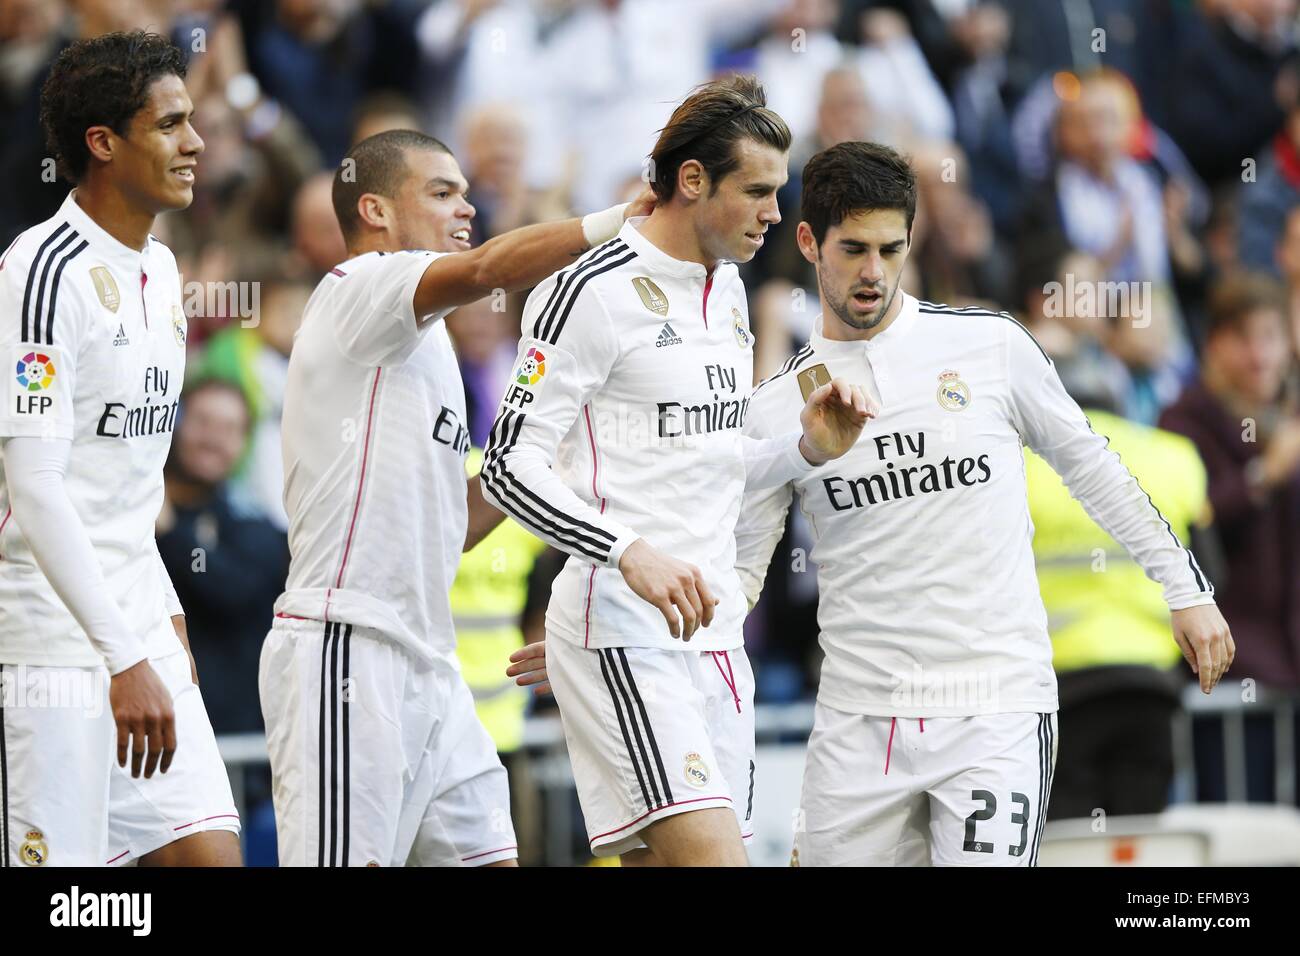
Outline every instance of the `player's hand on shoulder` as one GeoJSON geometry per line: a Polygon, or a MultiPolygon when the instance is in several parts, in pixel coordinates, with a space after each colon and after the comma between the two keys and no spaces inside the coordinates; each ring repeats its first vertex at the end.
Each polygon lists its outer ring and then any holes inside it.
{"type": "Polygon", "coordinates": [[[800,415],[803,434],[800,443],[800,451],[809,462],[818,465],[840,457],[853,447],[867,421],[875,417],[880,411],[861,386],[850,384],[842,378],[835,378],[811,392],[800,415]]]}
{"type": "Polygon", "coordinates": [[[1209,694],[1231,665],[1235,657],[1235,645],[1226,621],[1215,603],[1172,611],[1171,622],[1175,639],[1192,669],[1198,677],[1203,693],[1209,694]]]}
{"type": "Polygon", "coordinates": [[[654,548],[642,538],[638,538],[624,552],[619,563],[619,568],[632,591],[659,609],[664,616],[672,637],[689,640],[700,626],[708,627],[712,622],[718,600],[714,597],[698,567],[673,558],[654,548]]]}
{"type": "Polygon", "coordinates": [[[543,640],[523,646],[511,654],[509,659],[512,663],[506,670],[507,676],[515,679],[515,683],[522,687],[532,686],[534,694],[538,696],[551,692],[546,666],[546,645],[543,640]]]}
{"type": "Polygon", "coordinates": [[[624,221],[631,218],[649,216],[653,211],[657,203],[657,198],[654,191],[647,185],[624,209],[624,221]]]}
{"type": "Polygon", "coordinates": [[[117,730],[117,754],[119,766],[125,767],[130,753],[132,777],[140,777],[143,761],[145,778],[151,777],[157,767],[164,773],[169,769],[177,746],[174,712],[171,694],[147,660],[143,660],[113,676],[110,683],[110,704],[117,730]]]}

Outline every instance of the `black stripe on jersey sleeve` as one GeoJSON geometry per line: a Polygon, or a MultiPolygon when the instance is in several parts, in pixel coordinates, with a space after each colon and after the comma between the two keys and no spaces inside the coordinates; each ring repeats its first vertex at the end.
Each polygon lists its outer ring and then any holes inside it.
{"type": "Polygon", "coordinates": [[[637,252],[629,251],[626,255],[585,273],[575,284],[572,293],[568,298],[564,307],[552,332],[548,335],[547,340],[552,344],[557,344],[574,304],[586,283],[596,276],[620,267],[637,258],[637,252]]]}
{"type": "MultiPolygon", "coordinates": [[[[32,314],[34,342],[42,344],[41,323],[45,311],[44,307],[47,284],[51,268],[55,261],[66,248],[75,241],[78,235],[73,229],[45,258],[37,288],[36,302],[32,314]]],[[[43,344],[50,344],[47,340],[43,344]]]]}
{"type": "Polygon", "coordinates": [[[23,342],[39,342],[39,321],[31,312],[31,296],[36,277],[47,248],[69,228],[68,223],[63,221],[45,240],[38,249],[29,268],[23,297],[21,333],[23,342]],[[35,323],[36,329],[32,330],[29,320],[35,323]],[[38,338],[31,338],[33,334],[38,338]]]}
{"type": "Polygon", "coordinates": [[[777,372],[760,382],[753,390],[754,394],[767,385],[797,369],[813,357],[814,352],[811,343],[805,345],[788,359],[777,372]]]}
{"type": "Polygon", "coordinates": [[[549,325],[558,301],[568,290],[577,274],[627,250],[626,245],[616,238],[590,251],[571,266],[557,273],[555,283],[545,305],[533,327],[533,338],[543,339],[545,330],[549,325]]]}
{"type": "Polygon", "coordinates": [[[1031,341],[1049,366],[1054,364],[1051,359],[1027,327],[1009,313],[994,311],[974,306],[956,308],[925,302],[918,302],[918,310],[921,314],[936,315],[997,317],[1011,322],[1023,332],[1031,341]]]}
{"type": "MultiPolygon", "coordinates": [[[[1187,554],[1188,562],[1198,586],[1200,592],[1214,594],[1213,585],[1207,581],[1197,563],[1189,547],[1185,546],[1172,529],[1171,525],[1143,487],[1135,473],[1125,465],[1124,467],[1133,478],[1137,487],[1147,498],[1150,505],[1165,526],[1177,546],[1187,554]]],[[[1089,419],[1085,415],[1085,421],[1090,432],[1102,438],[1105,442],[1107,450],[1112,451],[1123,466],[1123,460],[1116,451],[1110,447],[1110,441],[1108,436],[1101,436],[1093,428],[1089,419]]]]}
{"type": "Polygon", "coordinates": [[[512,517],[539,536],[560,542],[598,563],[608,562],[610,548],[615,540],[610,534],[570,518],[544,502],[521,485],[505,464],[505,457],[514,446],[523,423],[524,416],[508,408],[503,408],[491,430],[481,475],[488,488],[512,517]],[[607,543],[572,527],[566,527],[550,519],[529,505],[516,493],[516,489],[564,521],[596,531],[602,537],[608,539],[607,543]],[[516,419],[514,430],[510,428],[512,419],[516,419]]]}
{"type": "Polygon", "coordinates": [[[81,243],[63,257],[56,269],[52,280],[50,302],[46,322],[45,344],[53,345],[53,326],[56,313],[56,303],[61,275],[65,266],[88,246],[88,240],[82,240],[81,243]]]}

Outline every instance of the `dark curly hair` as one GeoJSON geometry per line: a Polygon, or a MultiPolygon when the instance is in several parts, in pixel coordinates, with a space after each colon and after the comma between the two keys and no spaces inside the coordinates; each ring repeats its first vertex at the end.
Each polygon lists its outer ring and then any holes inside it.
{"type": "Polygon", "coordinates": [[[823,242],[828,229],[841,223],[851,214],[862,211],[891,209],[903,212],[910,237],[917,201],[916,176],[906,158],[896,151],[882,144],[863,142],[845,142],[816,153],[805,166],[803,172],[801,218],[808,223],[817,242],[823,242]]]}
{"type": "Polygon", "coordinates": [[[74,183],[80,182],[87,172],[91,156],[85,142],[85,133],[90,126],[105,125],[124,137],[132,117],[146,105],[151,84],[160,77],[172,74],[184,79],[187,67],[181,50],[162,35],[140,31],[111,33],[72,44],[59,54],[41,92],[40,119],[48,148],[54,155],[60,175],[74,183]]]}

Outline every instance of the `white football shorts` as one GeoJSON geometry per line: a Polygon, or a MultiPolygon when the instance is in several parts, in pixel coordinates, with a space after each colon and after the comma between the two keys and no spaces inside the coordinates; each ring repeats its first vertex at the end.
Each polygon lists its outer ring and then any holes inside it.
{"type": "Polygon", "coordinates": [[[260,663],[259,686],[271,762],[279,860],[281,866],[475,866],[517,858],[507,776],[492,741],[475,714],[472,695],[453,661],[422,662],[371,628],[277,616],[264,645],[260,663]]]}
{"type": "Polygon", "coordinates": [[[547,671],[559,707],[578,793],[593,855],[612,856],[645,846],[638,833],[653,822],[678,813],[713,807],[729,807],[736,813],[743,841],[751,842],[755,756],[752,671],[743,648],[716,652],[671,651],[649,648],[590,649],[556,636],[547,640],[547,671]]]}
{"type": "Polygon", "coordinates": [[[1056,714],[1014,713],[965,717],[897,718],[852,714],[818,703],[808,748],[793,862],[800,866],[905,866],[912,865],[1035,866],[1056,757],[1057,727],[1056,714]]]}

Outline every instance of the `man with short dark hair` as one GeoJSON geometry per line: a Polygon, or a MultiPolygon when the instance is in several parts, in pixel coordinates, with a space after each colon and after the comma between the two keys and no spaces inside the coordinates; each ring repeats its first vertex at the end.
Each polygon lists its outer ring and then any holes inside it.
{"type": "Polygon", "coordinates": [[[260,660],[259,687],[272,767],[280,862],[285,865],[514,865],[516,850],[505,774],[456,665],[449,592],[463,546],[477,542],[501,517],[482,502],[476,481],[467,487],[464,460],[470,448],[463,386],[443,317],[456,306],[529,286],[617,232],[625,217],[622,205],[579,219],[523,227],[471,249],[469,188],[454,157],[441,142],[412,130],[379,132],[355,146],[335,173],[332,196],[349,257],[328,271],[308,301],[289,361],[282,426],[286,509],[289,517],[290,571],[260,660]]]}
{"type": "Polygon", "coordinates": [[[136,32],[110,34],[74,44],[61,52],[42,91],[42,123],[61,174],[75,185],[55,217],[22,233],[0,260],[0,342],[7,349],[5,403],[0,412],[3,470],[0,475],[0,666],[5,697],[0,724],[0,850],[5,865],[104,865],[140,860],[144,864],[237,865],[239,823],[223,763],[193,675],[181,609],[154,544],[154,522],[163,500],[163,465],[169,450],[184,371],[186,325],[177,266],[170,251],[149,234],[157,214],[188,207],[202,141],[194,131],[181,51],[161,36],[136,32]],[[69,680],[84,691],[74,707],[14,706],[69,680]],[[111,765],[115,734],[118,767],[111,765]]]}
{"type": "Polygon", "coordinates": [[[842,460],[820,466],[775,489],[747,493],[737,530],[737,565],[751,608],[758,595],[795,490],[813,529],[820,598],[818,616],[824,657],[794,849],[800,865],[1033,865],[1036,859],[1055,757],[1057,699],[1050,640],[1032,559],[1022,443],[1043,456],[1090,512],[1164,588],[1177,642],[1208,693],[1232,661],[1233,645],[1208,581],[1138,484],[1064,391],[1051,361],[1022,326],[1005,313],[920,302],[899,288],[916,206],[916,178],[904,157],[877,143],[844,143],[815,155],[805,169],[799,249],[816,268],[823,312],[807,345],[754,392],[745,430],[759,438],[790,428],[808,392],[837,375],[861,383],[882,410],[842,460]]]}

